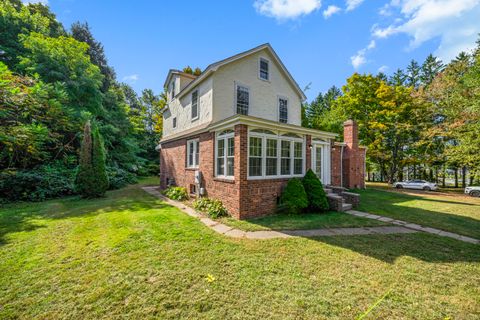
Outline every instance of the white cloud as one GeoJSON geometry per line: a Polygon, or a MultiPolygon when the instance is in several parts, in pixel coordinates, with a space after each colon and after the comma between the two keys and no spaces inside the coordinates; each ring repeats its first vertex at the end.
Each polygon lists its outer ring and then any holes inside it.
{"type": "Polygon", "coordinates": [[[362,4],[364,0],[346,0],[346,11],[351,11],[355,9],[360,5],[362,4]]]}
{"type": "Polygon", "coordinates": [[[341,10],[340,8],[334,5],[329,5],[326,10],[323,11],[323,15],[325,19],[329,18],[331,16],[336,13],[340,12],[341,10]]]}
{"type": "Polygon", "coordinates": [[[386,73],[389,69],[389,67],[385,65],[382,65],[379,69],[378,67],[378,72],[381,73],[386,73]]]}
{"type": "Polygon", "coordinates": [[[134,83],[139,80],[139,75],[135,74],[131,74],[133,75],[124,76],[122,79],[122,81],[130,83],[134,83]]]}
{"type": "Polygon", "coordinates": [[[354,68],[354,69],[358,69],[359,67],[367,62],[366,55],[366,53],[370,50],[374,49],[376,47],[376,43],[373,39],[366,47],[358,51],[355,55],[350,58],[351,59],[351,63],[354,68]]]}
{"type": "Polygon", "coordinates": [[[300,16],[309,14],[321,7],[321,0],[255,0],[254,4],[255,10],[261,14],[281,20],[294,19],[300,17],[300,16]]]}
{"type": "Polygon", "coordinates": [[[480,0],[394,0],[389,4],[389,9],[397,9],[399,14],[402,19],[398,19],[393,23],[383,28],[375,26],[372,31],[372,35],[377,38],[387,38],[395,34],[406,34],[411,38],[410,45],[410,49],[413,49],[432,39],[439,39],[440,43],[435,53],[441,59],[447,62],[453,58],[461,51],[467,51],[471,49],[475,46],[475,41],[480,30],[480,25],[479,21],[480,13],[480,0]]]}

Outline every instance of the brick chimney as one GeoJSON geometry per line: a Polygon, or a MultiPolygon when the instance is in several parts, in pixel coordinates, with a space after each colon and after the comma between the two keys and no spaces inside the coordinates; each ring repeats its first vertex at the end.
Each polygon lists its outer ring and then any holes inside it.
{"type": "Polygon", "coordinates": [[[352,120],[348,120],[344,122],[344,141],[346,145],[343,151],[343,186],[349,188],[364,188],[365,186],[364,178],[365,172],[364,173],[365,161],[365,148],[359,146],[358,135],[358,126],[356,122],[352,120]]]}
{"type": "Polygon", "coordinates": [[[356,122],[352,120],[348,120],[344,122],[344,141],[347,145],[348,148],[355,150],[357,150],[359,145],[358,142],[358,126],[356,122]]]}

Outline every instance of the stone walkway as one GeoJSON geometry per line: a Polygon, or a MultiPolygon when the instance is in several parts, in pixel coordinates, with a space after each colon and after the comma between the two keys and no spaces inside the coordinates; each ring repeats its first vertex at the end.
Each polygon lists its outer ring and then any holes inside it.
{"type": "Polygon", "coordinates": [[[381,221],[393,224],[394,226],[366,227],[350,228],[330,228],[306,230],[287,230],[275,231],[271,230],[261,231],[245,231],[231,227],[208,218],[180,202],[168,198],[164,196],[158,191],[158,187],[142,187],[143,190],[152,195],[160,198],[165,202],[178,208],[193,217],[200,219],[201,222],[218,233],[235,238],[260,239],[286,238],[298,236],[303,237],[331,236],[342,235],[357,235],[380,234],[392,234],[407,233],[424,232],[440,236],[447,237],[466,242],[476,244],[480,244],[480,240],[450,232],[437,229],[390,218],[354,210],[349,210],[344,213],[360,217],[381,221]]]}
{"type": "Polygon", "coordinates": [[[345,212],[345,213],[360,217],[386,222],[414,230],[451,238],[462,241],[475,244],[480,244],[480,240],[465,236],[450,232],[445,231],[438,229],[423,226],[416,224],[390,218],[376,215],[354,210],[349,210],[345,212]]]}
{"type": "Polygon", "coordinates": [[[411,233],[417,232],[416,230],[410,229],[404,226],[390,226],[370,227],[348,228],[330,228],[306,230],[289,230],[275,231],[271,230],[259,231],[245,231],[231,227],[213,220],[197,212],[193,209],[180,202],[170,199],[164,196],[158,191],[158,187],[142,187],[143,190],[152,195],[160,198],[165,202],[180,209],[190,216],[197,218],[205,225],[218,233],[234,238],[261,239],[287,238],[294,237],[310,237],[327,236],[350,235],[388,234],[411,233]]]}

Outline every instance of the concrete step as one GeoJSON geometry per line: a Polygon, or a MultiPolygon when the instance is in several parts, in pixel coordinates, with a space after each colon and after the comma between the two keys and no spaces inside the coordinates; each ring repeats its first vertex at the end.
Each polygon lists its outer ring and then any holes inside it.
{"type": "Polygon", "coordinates": [[[324,188],[325,193],[327,194],[332,193],[332,189],[328,188],[324,188]]]}
{"type": "Polygon", "coordinates": [[[353,208],[352,204],[347,203],[343,203],[342,205],[342,209],[343,213],[345,211],[351,210],[353,208]]]}

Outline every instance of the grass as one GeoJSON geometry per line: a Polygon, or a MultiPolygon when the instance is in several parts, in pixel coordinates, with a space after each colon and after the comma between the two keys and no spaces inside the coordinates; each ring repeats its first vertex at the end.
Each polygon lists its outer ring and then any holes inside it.
{"type": "Polygon", "coordinates": [[[356,190],[361,196],[360,210],[389,217],[453,232],[475,238],[480,239],[480,199],[459,195],[451,195],[433,192],[429,193],[406,190],[400,192],[390,189],[380,189],[376,186],[365,190],[356,190]]]}
{"type": "Polygon", "coordinates": [[[327,212],[325,213],[309,213],[297,215],[278,214],[255,219],[243,220],[238,220],[230,217],[219,219],[221,222],[233,227],[246,231],[279,230],[290,230],[332,228],[349,227],[359,227],[389,225],[383,222],[354,216],[338,212],[327,212]]]}
{"type": "Polygon", "coordinates": [[[39,203],[22,203],[3,206],[0,211],[0,319],[91,319],[108,318],[177,319],[182,318],[205,319],[350,319],[367,314],[366,319],[479,319],[480,305],[480,261],[479,246],[427,234],[344,236],[263,240],[231,239],[215,233],[193,218],[147,194],[136,185],[110,192],[102,199],[86,200],[73,197],[39,203]]]}

